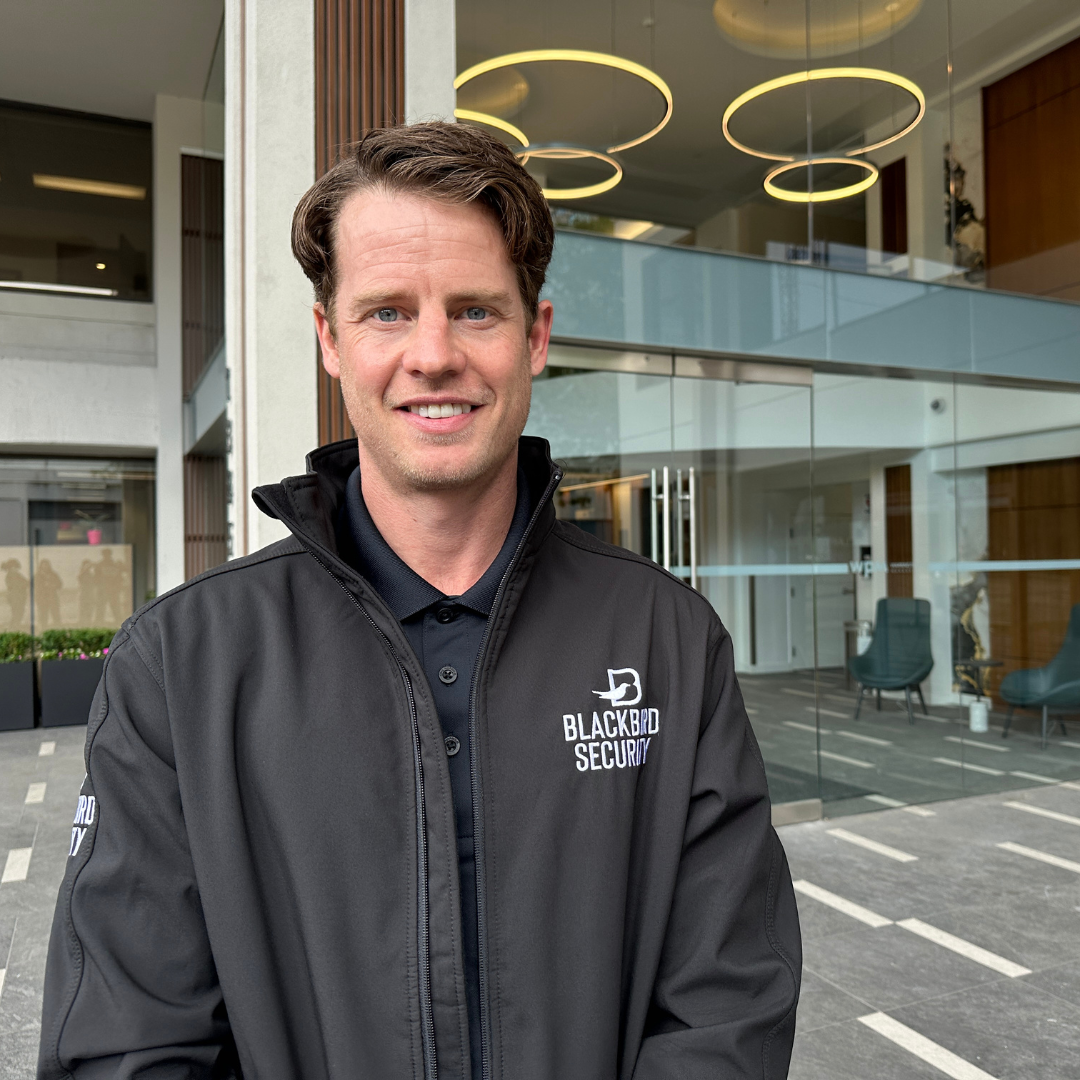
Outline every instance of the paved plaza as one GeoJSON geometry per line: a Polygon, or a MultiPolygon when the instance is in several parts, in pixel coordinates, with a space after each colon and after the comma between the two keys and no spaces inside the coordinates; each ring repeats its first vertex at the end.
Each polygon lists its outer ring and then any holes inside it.
{"type": "MultiPolygon", "coordinates": [[[[805,970],[791,1080],[1059,1080],[1080,1079],[1080,782],[1029,784],[1025,787],[925,805],[913,805],[783,827],[780,831],[797,885],[804,939],[805,970]]],[[[0,1080],[24,1080],[33,1075],[39,1030],[42,979],[53,905],[68,849],[71,823],[81,779],[84,727],[0,733],[0,1080]]],[[[884,713],[873,731],[904,733],[907,718],[884,713]]],[[[898,770],[882,746],[865,745],[881,756],[882,776],[898,770]]],[[[940,723],[915,725],[948,748],[940,723]]],[[[794,736],[806,733],[770,719],[767,741],[774,726],[794,736]]],[[[1040,752],[1018,742],[1008,748],[1026,758],[1040,752]]],[[[792,763],[804,751],[792,742],[792,763]]],[[[918,776],[921,766],[909,762],[905,769],[918,776]]]]}

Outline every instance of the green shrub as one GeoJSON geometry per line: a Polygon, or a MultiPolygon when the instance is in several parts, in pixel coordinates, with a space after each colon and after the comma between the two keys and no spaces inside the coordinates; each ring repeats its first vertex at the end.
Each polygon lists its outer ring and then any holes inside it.
{"type": "Polygon", "coordinates": [[[21,661],[33,659],[34,654],[35,640],[31,635],[19,632],[5,632],[0,634],[0,663],[21,661]]]}
{"type": "Polygon", "coordinates": [[[108,629],[45,630],[40,636],[39,656],[43,659],[81,659],[96,658],[105,655],[116,631],[108,629]]]}

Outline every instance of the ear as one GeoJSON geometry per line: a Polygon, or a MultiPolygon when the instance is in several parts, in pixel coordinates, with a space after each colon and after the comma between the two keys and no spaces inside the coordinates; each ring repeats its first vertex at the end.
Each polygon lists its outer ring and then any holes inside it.
{"type": "Polygon", "coordinates": [[[340,359],[335,338],[323,304],[317,302],[313,307],[313,311],[322,360],[324,368],[332,378],[340,378],[340,359]]]}
{"type": "Polygon", "coordinates": [[[547,356],[553,321],[553,306],[550,301],[544,300],[539,303],[536,317],[529,332],[528,339],[530,355],[530,367],[533,377],[538,376],[543,370],[547,362],[547,356]]]}

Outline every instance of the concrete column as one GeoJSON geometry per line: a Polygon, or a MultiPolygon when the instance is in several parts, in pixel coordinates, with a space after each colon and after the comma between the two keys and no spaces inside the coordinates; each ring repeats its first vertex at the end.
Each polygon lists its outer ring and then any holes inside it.
{"type": "Polygon", "coordinates": [[[182,374],[181,197],[181,148],[200,148],[203,138],[203,110],[201,101],[156,95],[153,126],[154,226],[154,286],[156,329],[157,398],[159,431],[156,474],[156,587],[159,594],[184,582],[184,511],[182,374]]]}
{"type": "Polygon", "coordinates": [[[232,555],[245,555],[286,535],[285,527],[259,513],[250,500],[251,488],[305,471],[305,456],[317,443],[316,345],[311,313],[312,289],[290,253],[290,225],[294,207],[315,178],[314,142],[314,4],[305,0],[226,0],[226,335],[230,390],[229,394],[232,555]]]}
{"type": "Polygon", "coordinates": [[[436,119],[453,120],[455,103],[453,84],[456,73],[455,0],[404,0],[405,36],[405,110],[407,124],[436,119]]]}

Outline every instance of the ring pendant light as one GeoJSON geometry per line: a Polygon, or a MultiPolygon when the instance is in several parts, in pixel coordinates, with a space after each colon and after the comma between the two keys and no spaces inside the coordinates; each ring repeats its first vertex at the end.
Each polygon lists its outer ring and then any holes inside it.
{"type": "Polygon", "coordinates": [[[770,195],[780,200],[797,203],[817,203],[837,200],[853,196],[869,189],[878,180],[879,170],[873,163],[848,157],[813,157],[783,163],[770,170],[764,180],[764,189],[770,195]],[[780,176],[803,167],[811,168],[817,164],[830,164],[853,165],[866,170],[868,175],[856,183],[837,188],[802,192],[778,187],[773,181],[780,176]]]}
{"type": "MultiPolygon", "coordinates": [[[[481,62],[463,71],[454,80],[454,89],[458,90],[472,80],[486,73],[519,64],[549,61],[585,63],[607,67],[628,73],[644,80],[659,92],[665,103],[665,112],[659,123],[639,137],[607,148],[606,153],[612,154],[644,143],[660,132],[669,123],[673,110],[673,96],[667,84],[659,75],[640,64],[611,54],[572,49],[537,49],[502,55],[481,62]]],[[[455,115],[465,119],[472,119],[498,127],[505,131],[505,122],[485,114],[474,113],[470,116],[461,116],[462,111],[455,110],[455,115]]]]}
{"type": "Polygon", "coordinates": [[[844,152],[844,156],[849,158],[884,147],[910,133],[921,121],[926,111],[925,96],[917,84],[897,74],[879,69],[855,67],[835,67],[796,72],[759,84],[736,97],[725,110],[722,121],[723,134],[729,143],[746,154],[774,161],[796,162],[796,155],[776,154],[754,149],[742,143],[730,133],[730,120],[738,110],[751,101],[775,90],[807,82],[835,79],[856,79],[878,81],[898,87],[911,94],[918,106],[915,118],[900,130],[879,141],[844,152]]]}
{"type": "Polygon", "coordinates": [[[567,160],[594,159],[604,162],[613,169],[612,175],[606,179],[595,184],[572,188],[542,188],[542,192],[547,199],[578,199],[590,197],[611,190],[621,182],[623,175],[622,165],[609,154],[594,150],[575,146],[542,145],[530,147],[517,155],[523,165],[531,158],[554,160],[567,160]]]}
{"type": "Polygon", "coordinates": [[[510,135],[521,144],[524,149],[530,146],[529,140],[521,130],[507,121],[493,115],[473,110],[455,108],[454,114],[457,119],[468,120],[498,129],[510,135]]]}

